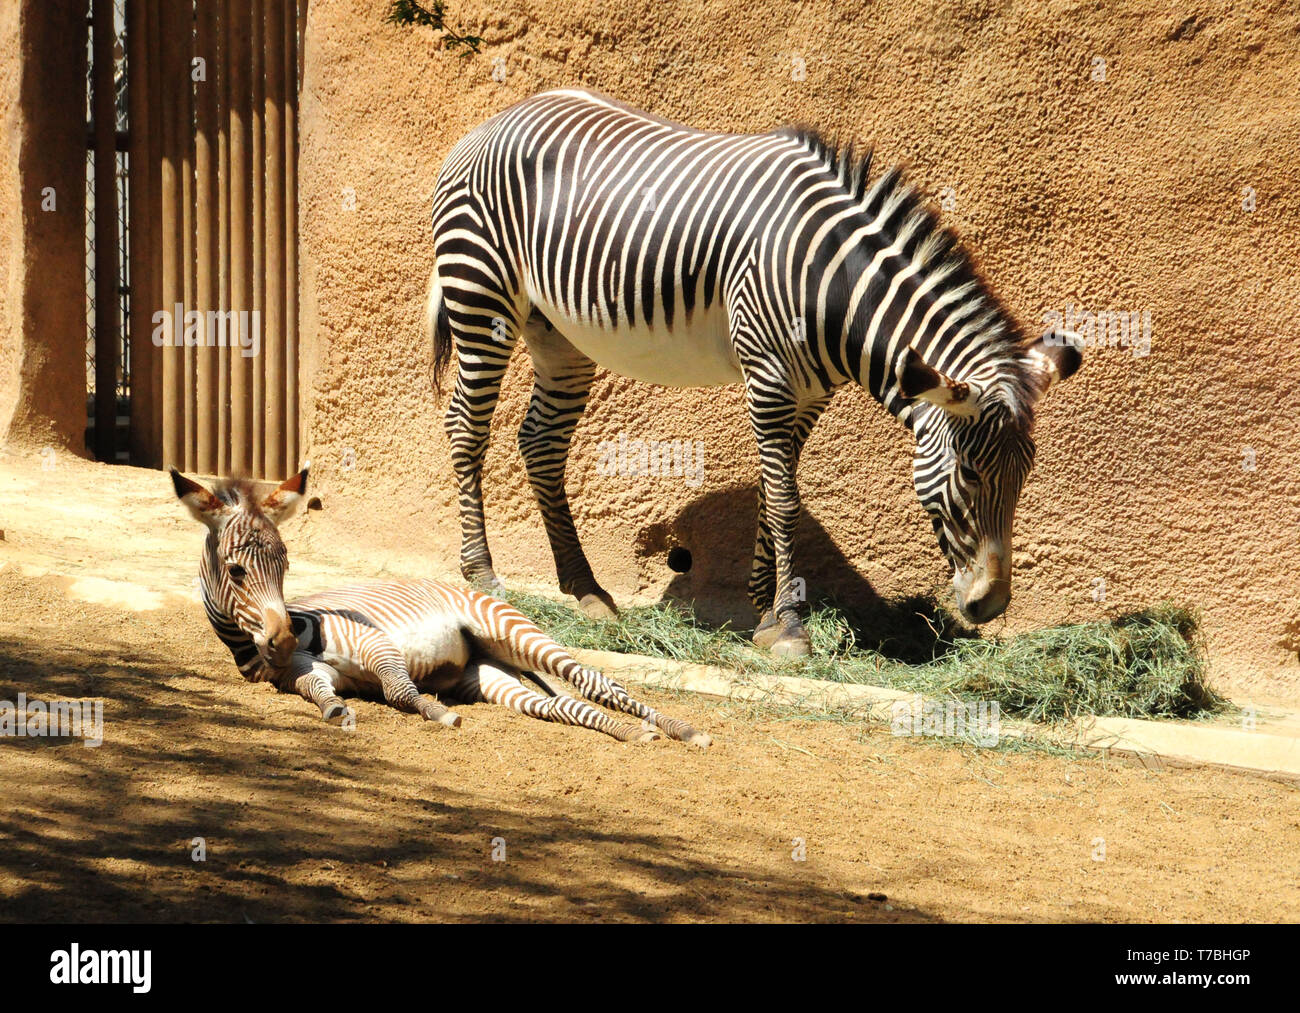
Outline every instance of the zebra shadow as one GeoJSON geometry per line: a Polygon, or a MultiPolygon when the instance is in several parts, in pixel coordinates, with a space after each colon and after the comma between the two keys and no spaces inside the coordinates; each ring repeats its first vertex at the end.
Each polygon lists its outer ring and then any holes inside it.
{"type": "MultiPolygon", "coordinates": [[[[694,500],[671,520],[650,525],[641,531],[635,544],[645,581],[653,586],[662,581],[665,570],[673,574],[660,599],[690,606],[699,625],[713,630],[725,626],[747,635],[758,621],[746,593],[757,515],[757,488],[749,486],[711,492],[694,500]]],[[[867,648],[905,664],[923,664],[952,652],[955,640],[979,638],[979,632],[962,623],[948,606],[931,593],[894,598],[883,598],[805,507],[796,532],[794,551],[809,609],[828,605],[840,614],[845,631],[859,648],[867,648]]]]}

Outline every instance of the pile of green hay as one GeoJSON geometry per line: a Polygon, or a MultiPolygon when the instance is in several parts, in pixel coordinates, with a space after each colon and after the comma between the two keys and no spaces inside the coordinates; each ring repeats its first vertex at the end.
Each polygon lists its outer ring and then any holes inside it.
{"type": "Polygon", "coordinates": [[[1195,613],[1167,602],[1111,620],[1062,625],[1009,637],[983,639],[966,630],[937,602],[918,598],[893,609],[893,615],[910,614],[920,618],[929,635],[928,643],[912,629],[902,636],[883,637],[831,603],[814,605],[805,621],[813,644],[814,656],[801,660],[778,659],[755,649],[744,636],[727,627],[711,628],[699,622],[689,608],[673,603],[624,609],[617,621],[590,621],[567,604],[513,591],[505,596],[557,640],[574,648],[625,652],[722,666],[744,674],[780,674],[897,688],[930,696],[997,701],[1004,715],[1045,722],[1087,715],[1194,718],[1228,710],[1230,704],[1206,683],[1206,651],[1195,613]]]}

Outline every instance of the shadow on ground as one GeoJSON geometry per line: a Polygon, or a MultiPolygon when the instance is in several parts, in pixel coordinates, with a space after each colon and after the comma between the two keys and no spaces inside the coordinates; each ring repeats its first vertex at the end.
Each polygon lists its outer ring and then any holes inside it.
{"type": "MultiPolygon", "coordinates": [[[[750,571],[757,514],[756,487],[749,486],[711,492],[694,500],[671,521],[647,527],[637,540],[636,551],[640,557],[660,559],[672,549],[709,544],[710,552],[692,552],[690,570],[673,576],[661,600],[690,604],[700,624],[714,630],[725,625],[748,635],[757,620],[746,594],[746,581],[750,571]]],[[[843,616],[857,646],[874,650],[893,660],[915,665],[949,653],[954,639],[980,637],[978,632],[962,623],[945,605],[933,596],[921,595],[891,600],[881,597],[869,581],[841,551],[824,527],[804,508],[796,533],[794,553],[797,565],[807,573],[807,593],[811,603],[832,605],[843,616]]]]}
{"type": "Polygon", "coordinates": [[[221,653],[201,648],[191,666],[119,641],[87,649],[14,637],[0,640],[0,698],[104,698],[104,743],[98,749],[65,740],[0,738],[7,803],[0,817],[0,921],[313,921],[466,919],[679,920],[935,920],[920,910],[887,911],[875,902],[795,876],[726,861],[723,829],[702,825],[692,838],[654,833],[653,799],[629,799],[622,818],[569,798],[493,783],[494,796],[454,782],[393,747],[391,738],[329,735],[307,707],[267,707],[284,699],[210,674],[221,653]],[[508,843],[508,862],[491,862],[489,841],[500,836],[508,843]],[[206,862],[191,860],[198,837],[205,839],[206,862]]]}

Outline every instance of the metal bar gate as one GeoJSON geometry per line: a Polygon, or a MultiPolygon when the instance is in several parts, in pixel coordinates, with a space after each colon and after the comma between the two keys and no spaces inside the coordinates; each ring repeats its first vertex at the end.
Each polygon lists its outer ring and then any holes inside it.
{"type": "Polygon", "coordinates": [[[301,27],[306,5],[298,0],[123,0],[91,0],[95,236],[93,449],[101,460],[113,460],[114,376],[119,368],[129,380],[129,461],[152,468],[170,465],[201,473],[280,477],[298,461],[297,305],[297,107],[301,76],[301,27]],[[127,129],[114,137],[112,74],[115,19],[125,30],[127,129]],[[113,158],[102,158],[105,144],[126,146],[127,249],[119,264],[116,229],[118,200],[113,158]],[[127,277],[130,312],[118,311],[110,286],[127,277]],[[125,315],[128,373],[118,354],[118,316],[125,315]]]}

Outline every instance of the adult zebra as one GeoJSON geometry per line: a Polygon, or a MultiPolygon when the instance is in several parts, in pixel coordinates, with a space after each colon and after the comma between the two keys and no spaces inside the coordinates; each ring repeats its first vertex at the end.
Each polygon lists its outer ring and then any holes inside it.
{"type": "Polygon", "coordinates": [[[1035,453],[1030,436],[1036,402],[1053,382],[1070,376],[1081,362],[1077,348],[1050,335],[1025,342],[949,235],[938,226],[894,168],[868,186],[869,156],[859,160],[801,128],[754,135],[705,132],[666,121],[586,90],[564,89],[537,94],[490,118],[457,143],[441,169],[433,200],[435,255],[427,308],[437,372],[455,351],[458,375],[445,419],[459,490],[463,576],[479,584],[496,585],[484,527],[481,470],[492,415],[513,345],[522,334],[532,358],[536,380],[518,441],[554,553],[560,584],[591,615],[613,615],[614,603],[595,580],[574,528],[564,485],[566,455],[598,365],[639,380],[680,388],[742,383],[760,456],[759,523],[748,593],[760,616],[753,641],[778,653],[807,654],[809,642],[798,617],[790,548],[799,510],[796,470],[801,448],[836,387],[853,380],[866,388],[916,434],[914,485],[951,567],[959,609],[975,623],[1001,615],[1009,601],[1013,510],[1035,453]]]}

